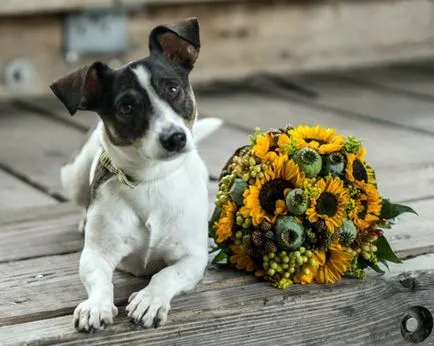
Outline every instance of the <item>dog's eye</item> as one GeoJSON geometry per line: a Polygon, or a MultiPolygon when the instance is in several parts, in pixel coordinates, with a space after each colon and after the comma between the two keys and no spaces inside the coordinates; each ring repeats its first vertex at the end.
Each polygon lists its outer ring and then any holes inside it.
{"type": "Polygon", "coordinates": [[[172,84],[167,87],[167,92],[170,97],[176,97],[179,93],[180,89],[179,86],[172,84]]]}
{"type": "Polygon", "coordinates": [[[123,115],[127,115],[131,114],[132,110],[133,110],[133,106],[131,104],[127,103],[122,103],[119,108],[119,112],[123,115]]]}

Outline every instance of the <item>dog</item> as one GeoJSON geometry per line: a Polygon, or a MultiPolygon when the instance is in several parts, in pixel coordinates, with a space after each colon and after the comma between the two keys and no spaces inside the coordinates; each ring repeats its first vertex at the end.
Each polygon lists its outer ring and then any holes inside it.
{"type": "Polygon", "coordinates": [[[83,208],[84,212],[81,227],[84,231],[85,243],[80,259],[80,277],[89,298],[77,306],[73,316],[74,325],[80,331],[99,330],[112,323],[118,311],[114,303],[112,277],[116,268],[138,276],[152,275],[151,282],[143,289],[130,295],[126,311],[133,322],[146,328],[164,326],[173,296],[192,290],[203,277],[208,261],[208,196],[207,192],[208,172],[196,149],[196,143],[219,128],[222,122],[215,118],[196,120],[198,115],[195,97],[188,78],[200,51],[199,26],[195,17],[174,24],[156,26],[149,36],[149,56],[129,63],[115,70],[100,62],[84,67],[61,78],[49,86],[72,116],[79,110],[89,110],[97,113],[100,119],[98,125],[74,160],[61,169],[61,181],[67,197],[83,208]]]}

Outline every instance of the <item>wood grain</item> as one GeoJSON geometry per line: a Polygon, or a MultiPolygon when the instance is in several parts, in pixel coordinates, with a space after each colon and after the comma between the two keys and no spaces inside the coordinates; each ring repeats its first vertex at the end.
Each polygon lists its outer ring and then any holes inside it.
{"type": "Polygon", "coordinates": [[[0,171],[0,211],[16,208],[34,207],[42,205],[53,205],[57,203],[57,201],[44,193],[41,192],[19,180],[15,177],[1,170],[0,171]]]}
{"type": "MultiPolygon", "coordinates": [[[[433,179],[434,171],[434,137],[430,135],[415,133],[402,128],[395,128],[379,123],[373,123],[363,118],[355,118],[327,110],[312,108],[307,105],[299,103],[289,96],[283,99],[272,98],[262,95],[239,93],[230,95],[230,90],[223,94],[215,96],[203,95],[198,97],[199,110],[206,116],[214,116],[222,118],[229,125],[235,125],[239,128],[252,132],[254,127],[259,127],[263,130],[285,126],[289,124],[296,125],[300,124],[317,125],[336,128],[339,132],[347,136],[356,135],[363,139],[367,152],[367,159],[377,171],[380,190],[384,195],[398,201],[428,197],[434,196],[434,183],[433,179]]],[[[238,135],[238,139],[228,133],[227,140],[238,144],[241,142],[248,145],[247,135],[238,135]]],[[[424,118],[424,114],[413,113],[413,119],[424,118]]],[[[229,146],[225,141],[221,140],[222,145],[229,146]]]]}
{"type": "Polygon", "coordinates": [[[60,168],[78,147],[85,137],[85,134],[39,115],[11,108],[7,109],[2,108],[0,111],[0,135],[2,142],[0,149],[0,162],[4,165],[24,176],[30,181],[43,186],[50,193],[56,193],[61,194],[60,177],[60,168]]]}
{"type": "MultiPolygon", "coordinates": [[[[30,210],[25,212],[23,221],[19,220],[18,212],[13,216],[0,218],[0,244],[4,244],[0,250],[4,259],[16,259],[12,262],[0,264],[0,289],[3,293],[0,302],[1,310],[5,312],[0,317],[0,325],[18,323],[32,320],[58,316],[68,313],[84,298],[84,291],[78,279],[78,261],[79,253],[51,256],[50,254],[79,251],[82,245],[81,237],[75,230],[78,212],[68,205],[60,205],[53,208],[30,210]],[[21,255],[12,254],[12,250],[21,255]],[[47,230],[41,229],[44,224],[47,230]],[[27,259],[29,257],[41,257],[27,259]],[[41,240],[37,239],[40,234],[41,240]]],[[[420,217],[403,216],[401,221],[387,235],[391,244],[401,257],[416,256],[434,251],[434,218],[432,212],[434,205],[434,200],[417,202],[409,204],[419,213],[420,217]]],[[[144,280],[122,273],[117,273],[114,280],[116,288],[116,301],[123,303],[130,293],[144,284],[144,280]]],[[[221,277],[222,272],[217,271],[216,276],[220,276],[218,280],[206,279],[204,284],[209,285],[208,289],[216,289],[226,285],[227,280],[221,277]]],[[[235,272],[231,282],[238,285],[245,282],[246,278],[239,278],[240,274],[235,272]]],[[[255,282],[254,276],[249,278],[255,282]]]]}
{"type": "Polygon", "coordinates": [[[84,132],[94,127],[97,123],[99,118],[97,114],[89,111],[79,111],[73,116],[70,115],[64,106],[54,95],[51,95],[46,97],[28,98],[22,98],[17,101],[19,106],[42,113],[48,116],[52,116],[66,123],[70,123],[74,125],[79,129],[84,132]]]}
{"type": "MultiPolygon", "coordinates": [[[[73,331],[69,316],[0,328],[0,341],[6,345],[32,341],[40,344],[60,342],[66,345],[80,345],[84,342],[89,345],[103,344],[108,345],[141,345],[145,339],[147,345],[213,345],[217,344],[232,345],[255,345],[262,344],[270,345],[331,344],[335,345],[352,344],[404,344],[400,326],[409,308],[420,305],[433,312],[434,305],[434,272],[413,272],[390,277],[378,278],[362,281],[345,279],[342,283],[332,286],[323,285],[295,286],[283,291],[275,289],[263,283],[250,284],[242,287],[230,287],[216,291],[208,291],[189,294],[175,301],[166,326],[160,329],[151,329],[144,331],[132,326],[125,318],[119,318],[114,326],[100,333],[88,335],[79,334],[73,331]],[[20,335],[12,340],[11,335],[20,335]]],[[[430,335],[424,342],[429,345],[434,342],[434,336],[430,335]]]]}
{"type": "Polygon", "coordinates": [[[54,207],[45,207],[26,209],[21,209],[13,213],[0,213],[0,263],[10,261],[60,254],[79,251],[83,245],[83,236],[78,231],[78,224],[80,217],[80,210],[71,204],[61,204],[54,207]]]}
{"type": "Polygon", "coordinates": [[[348,70],[339,74],[339,76],[346,78],[351,78],[352,81],[360,83],[364,83],[368,86],[375,89],[379,87],[382,88],[387,88],[395,93],[412,96],[434,101],[434,77],[432,73],[418,73],[404,66],[387,66],[368,69],[348,70]]]}
{"type": "MultiPolygon", "coordinates": [[[[19,260],[70,253],[80,251],[83,245],[83,236],[77,231],[80,218],[82,212],[75,206],[68,203],[63,203],[54,207],[22,208],[12,211],[8,211],[0,212],[0,263],[19,260]]],[[[208,186],[209,192],[209,209],[211,214],[213,210],[214,201],[217,190],[217,186],[216,182],[209,182],[208,186]]]]}
{"type": "Polygon", "coordinates": [[[314,104],[322,106],[327,109],[345,111],[363,117],[374,120],[376,119],[390,125],[396,124],[406,128],[413,129],[423,133],[434,134],[434,117],[432,116],[434,105],[433,101],[396,93],[392,90],[373,88],[371,86],[353,82],[347,79],[334,76],[330,74],[324,74],[322,75],[294,78],[294,82],[306,88],[318,93],[319,97],[310,101],[314,104]]]}
{"type": "MultiPolygon", "coordinates": [[[[53,256],[0,264],[0,271],[3,275],[0,279],[0,287],[3,293],[0,302],[0,306],[2,313],[0,317],[0,326],[20,323],[35,320],[43,319],[70,314],[77,305],[86,298],[86,292],[79,279],[78,269],[79,253],[53,256]]],[[[256,281],[255,277],[230,270],[220,271],[211,268],[204,279],[204,283],[196,288],[197,292],[231,286],[237,286],[256,281]]],[[[125,273],[116,271],[113,280],[115,288],[115,303],[121,305],[125,304],[130,294],[145,287],[148,281],[146,278],[133,276],[125,273]]],[[[183,301],[183,296],[177,299],[183,301]]],[[[195,308],[199,309],[199,305],[195,308]]]]}

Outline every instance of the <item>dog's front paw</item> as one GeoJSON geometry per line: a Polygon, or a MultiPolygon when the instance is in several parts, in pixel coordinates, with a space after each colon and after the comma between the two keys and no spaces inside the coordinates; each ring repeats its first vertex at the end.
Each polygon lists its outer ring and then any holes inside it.
{"type": "Polygon", "coordinates": [[[73,319],[75,328],[76,328],[80,331],[90,332],[91,331],[104,329],[108,325],[113,323],[113,318],[118,314],[118,309],[110,301],[106,302],[97,301],[88,299],[77,306],[75,310],[73,319]]]}
{"type": "Polygon", "coordinates": [[[166,321],[168,312],[170,308],[170,301],[165,297],[151,292],[146,288],[138,292],[132,294],[129,299],[129,304],[126,308],[128,315],[133,322],[146,328],[149,328],[153,326],[156,328],[162,326],[166,321]]]}

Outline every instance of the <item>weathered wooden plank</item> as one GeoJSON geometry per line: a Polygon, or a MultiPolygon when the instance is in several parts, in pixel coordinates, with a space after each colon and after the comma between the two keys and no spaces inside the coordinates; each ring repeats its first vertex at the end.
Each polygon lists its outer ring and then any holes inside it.
{"type": "Polygon", "coordinates": [[[51,193],[61,193],[60,178],[60,168],[85,138],[85,134],[39,115],[15,109],[6,109],[2,108],[0,111],[0,117],[2,125],[0,128],[0,137],[2,141],[0,148],[0,162],[4,165],[9,167],[28,179],[28,180],[44,187],[51,193]]]}
{"type": "Polygon", "coordinates": [[[375,88],[376,87],[384,87],[389,88],[395,92],[400,93],[409,94],[418,97],[422,97],[434,100],[434,77],[432,73],[415,73],[414,70],[399,66],[385,66],[381,67],[366,69],[348,70],[338,75],[346,78],[350,78],[356,82],[368,83],[367,86],[375,88]]]}
{"type": "Polygon", "coordinates": [[[98,115],[93,112],[84,111],[80,111],[73,116],[70,115],[62,103],[53,95],[50,97],[46,97],[30,98],[22,99],[18,101],[18,105],[25,108],[34,109],[34,110],[45,114],[48,116],[52,116],[67,123],[69,122],[75,125],[84,132],[94,127],[97,123],[99,118],[98,115]]]}
{"type": "MultiPolygon", "coordinates": [[[[346,136],[355,135],[363,138],[368,153],[367,157],[369,161],[377,171],[380,189],[386,195],[396,200],[404,200],[432,196],[434,191],[434,183],[431,177],[434,171],[434,138],[429,135],[414,133],[405,129],[391,127],[384,124],[373,123],[326,110],[313,108],[297,102],[290,98],[282,100],[256,95],[239,93],[232,95],[227,93],[217,96],[203,96],[198,97],[199,110],[206,116],[215,116],[224,119],[227,124],[234,124],[238,127],[251,131],[255,127],[259,127],[263,130],[285,126],[289,124],[295,125],[299,124],[320,125],[326,127],[333,127],[346,136]]],[[[236,143],[248,144],[247,136],[242,135],[236,143]]],[[[220,143],[224,145],[223,138],[220,143]]],[[[414,119],[419,118],[415,114],[414,119]]]]}
{"type": "Polygon", "coordinates": [[[78,224],[80,216],[80,210],[71,204],[62,204],[55,207],[21,210],[14,213],[5,214],[7,213],[0,214],[0,262],[12,261],[79,251],[82,247],[83,243],[83,236],[78,231],[78,224]]]}
{"type": "MultiPolygon", "coordinates": [[[[44,207],[27,209],[14,212],[0,213],[0,262],[19,260],[35,257],[55,255],[79,251],[82,247],[82,237],[77,231],[77,226],[80,216],[80,210],[71,204],[61,204],[54,207],[44,207]]],[[[395,226],[388,236],[393,247],[398,250],[401,257],[414,256],[434,251],[434,216],[432,212],[434,208],[434,199],[407,203],[418,212],[419,216],[405,215],[395,226]]],[[[209,187],[210,212],[212,211],[214,198],[217,187],[216,182],[210,182],[209,187]]]]}
{"type": "MultiPolygon", "coordinates": [[[[78,253],[64,255],[44,257],[0,264],[0,289],[3,293],[0,299],[0,307],[4,314],[0,318],[0,325],[16,323],[38,319],[57,316],[70,312],[77,303],[84,298],[84,291],[78,279],[78,253]]],[[[20,223],[12,218],[5,220],[4,225],[0,225],[0,234],[5,233],[0,242],[18,252],[33,251],[33,257],[39,250],[43,254],[54,253],[65,247],[69,250],[79,250],[81,246],[81,241],[75,230],[73,214],[69,206],[59,206],[51,219],[48,210],[39,217],[30,213],[27,222],[20,223]],[[41,241],[36,240],[36,250],[29,249],[33,245],[24,238],[35,239],[39,231],[39,221],[49,228],[46,234],[57,227],[60,231],[53,231],[53,237],[43,234],[41,241]],[[30,232],[33,217],[35,235],[30,232]],[[47,244],[40,243],[47,240],[47,244]],[[20,246],[20,241],[25,244],[20,246]],[[16,234],[12,233],[15,228],[16,234]]],[[[432,212],[434,205],[434,200],[416,202],[409,204],[419,213],[420,217],[403,216],[401,220],[388,235],[391,245],[396,249],[399,256],[404,257],[434,252],[434,216],[432,212]]],[[[123,303],[130,293],[143,284],[143,280],[121,273],[117,273],[114,280],[117,294],[116,301],[123,303]]],[[[220,283],[208,287],[213,289],[226,285],[225,280],[221,279],[213,281],[207,278],[205,284],[220,283]]],[[[237,273],[232,281],[238,283],[245,282],[245,278],[239,278],[237,273]]],[[[21,258],[29,257],[23,254],[21,258]]]]}
{"type": "Polygon", "coordinates": [[[396,225],[390,230],[385,230],[385,233],[391,245],[397,252],[402,259],[417,254],[434,253],[434,199],[426,200],[408,203],[419,215],[408,214],[401,216],[396,225]]]}
{"type": "MultiPolygon", "coordinates": [[[[79,253],[53,256],[0,264],[0,271],[3,275],[0,279],[0,286],[3,292],[0,301],[0,308],[3,313],[0,317],[0,326],[59,316],[71,313],[76,305],[86,298],[86,293],[79,279],[78,269],[79,259],[79,253]]],[[[228,270],[223,272],[209,269],[203,283],[195,291],[201,291],[231,286],[238,286],[249,282],[256,281],[254,277],[228,270]]],[[[121,305],[125,304],[130,294],[146,286],[147,278],[137,277],[121,272],[116,271],[113,280],[115,288],[115,303],[121,305]]],[[[177,299],[184,300],[181,296],[177,299]]]]}
{"type": "Polygon", "coordinates": [[[408,128],[417,130],[424,133],[434,134],[433,101],[396,93],[391,90],[374,88],[368,85],[355,83],[350,80],[341,78],[335,75],[329,74],[321,74],[323,75],[307,76],[292,79],[298,84],[317,93],[319,96],[309,101],[316,105],[329,109],[343,111],[362,117],[383,122],[387,124],[396,124],[408,128]]]}
{"type": "MultiPolygon", "coordinates": [[[[430,272],[416,272],[362,281],[346,280],[334,286],[295,286],[283,291],[275,289],[262,283],[248,285],[241,289],[232,287],[219,290],[194,293],[175,300],[167,325],[159,329],[142,330],[132,326],[125,318],[117,319],[115,325],[100,333],[88,335],[80,334],[73,331],[69,316],[0,328],[0,339],[6,346],[26,342],[37,342],[41,344],[57,342],[67,345],[80,345],[84,342],[88,345],[104,344],[105,345],[142,345],[145,338],[147,345],[213,345],[217,344],[232,345],[270,345],[331,344],[335,345],[352,344],[404,344],[401,326],[411,307],[420,306],[432,311],[434,307],[434,272],[430,272]],[[20,335],[14,339],[11,335],[20,335]]],[[[434,336],[427,329],[425,344],[434,343],[434,336]]]]}
{"type": "Polygon", "coordinates": [[[14,177],[1,170],[0,171],[0,211],[8,209],[17,208],[33,207],[45,205],[52,205],[57,203],[56,200],[45,194],[26,184],[14,177]]]}
{"type": "MultiPolygon", "coordinates": [[[[374,1],[342,1],[334,2],[320,1],[307,4],[297,4],[292,1],[252,1],[244,3],[237,1],[220,1],[216,3],[178,4],[175,12],[171,6],[149,6],[131,13],[128,28],[131,49],[117,57],[123,64],[147,53],[146,38],[153,27],[162,23],[176,21],[183,17],[198,16],[201,22],[201,37],[203,44],[201,55],[191,79],[195,82],[205,82],[216,79],[237,79],[260,71],[274,73],[308,71],[338,67],[364,65],[376,62],[398,61],[434,56],[433,39],[434,25],[430,19],[434,4],[429,0],[414,0],[410,3],[404,0],[378,0],[374,1]],[[366,18],[370,18],[371,25],[366,25],[366,18]]],[[[0,60],[3,64],[17,57],[25,57],[33,67],[34,77],[28,84],[18,84],[17,88],[0,86],[0,94],[6,91],[13,95],[49,93],[48,85],[55,79],[73,69],[96,59],[108,61],[114,57],[105,55],[82,56],[66,61],[64,53],[62,16],[53,15],[3,17],[0,26],[0,46],[9,48],[0,52],[0,60]],[[22,27],[28,28],[26,36],[22,36],[22,27]]],[[[16,1],[8,1],[1,10],[13,5],[16,1]]],[[[110,0],[94,0],[102,4],[110,0]]],[[[86,8],[89,2],[80,1],[86,8]]],[[[31,8],[35,2],[26,5],[31,8]]]]}
{"type": "MultiPolygon", "coordinates": [[[[15,211],[0,212],[0,263],[5,262],[47,256],[63,254],[80,251],[83,245],[83,236],[77,231],[79,222],[81,215],[81,211],[75,206],[69,203],[65,203],[52,207],[46,207],[22,209],[15,211]]],[[[210,213],[212,213],[217,186],[217,182],[209,182],[208,186],[209,192],[209,205],[210,213]]]]}

